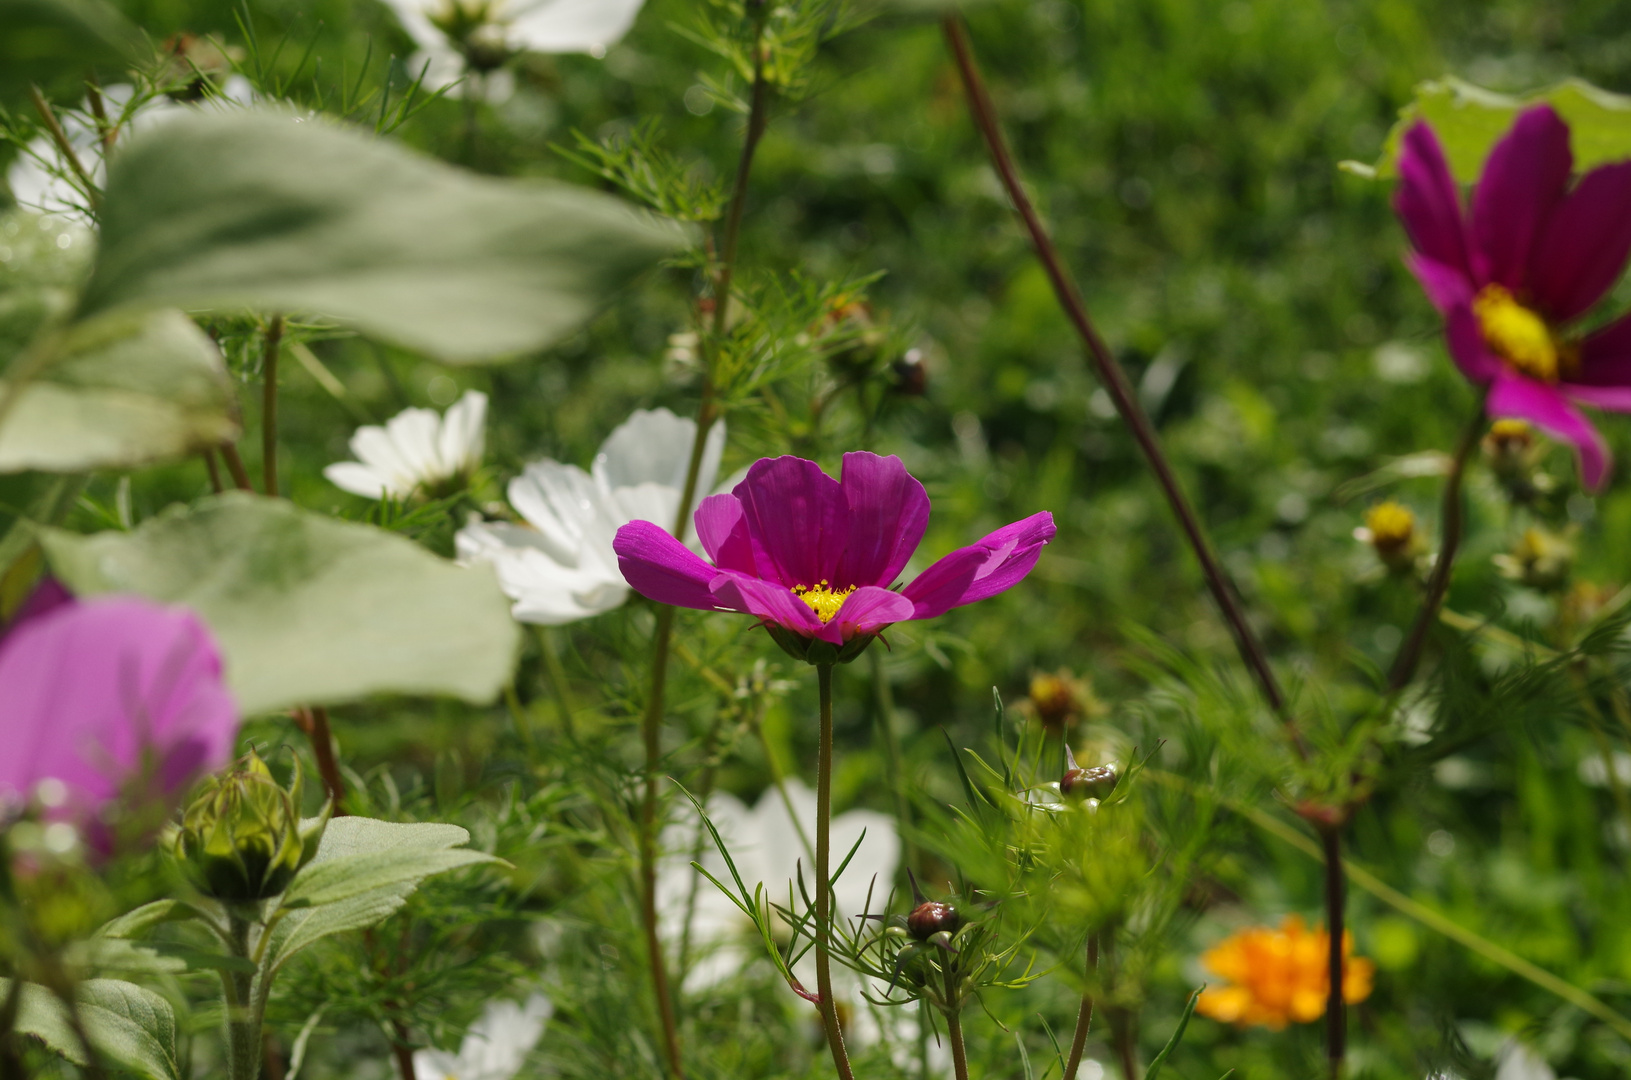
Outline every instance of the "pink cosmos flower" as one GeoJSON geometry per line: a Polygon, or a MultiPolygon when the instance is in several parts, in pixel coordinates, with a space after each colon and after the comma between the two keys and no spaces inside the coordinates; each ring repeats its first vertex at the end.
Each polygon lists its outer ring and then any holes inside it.
{"type": "Polygon", "coordinates": [[[206,626],[191,612],[124,595],[76,600],[49,579],[37,590],[0,637],[0,807],[0,818],[36,798],[50,816],[79,824],[93,847],[105,851],[115,835],[116,815],[167,807],[202,773],[230,761],[240,716],[222,680],[220,654],[206,626]]]}
{"type": "Polygon", "coordinates": [[[1570,130],[1549,105],[1525,110],[1490,154],[1466,212],[1435,133],[1421,120],[1404,133],[1394,205],[1415,246],[1409,266],[1444,319],[1451,356],[1469,380],[1488,387],[1487,410],[1493,416],[1525,419],[1577,447],[1586,486],[1597,489],[1606,477],[1609,454],[1601,437],[1575,404],[1631,413],[1631,318],[1623,317],[1583,337],[1572,324],[1602,298],[1621,273],[1631,252],[1631,161],[1599,166],[1571,185],[1570,130]]]}
{"type": "Polygon", "coordinates": [[[975,544],[946,555],[898,592],[892,586],[925,534],[931,504],[923,488],[897,457],[858,452],[844,455],[841,479],[829,478],[815,462],[788,456],[757,461],[734,491],[704,499],[695,513],[696,533],[714,566],[694,555],[658,524],[636,520],[620,528],[613,544],[624,577],[635,590],[660,603],[705,610],[730,610],[756,615],[789,653],[816,663],[852,659],[888,624],[930,617],[998,594],[1023,580],[1056,530],[1050,513],[1042,512],[1000,529],[975,544]]]}

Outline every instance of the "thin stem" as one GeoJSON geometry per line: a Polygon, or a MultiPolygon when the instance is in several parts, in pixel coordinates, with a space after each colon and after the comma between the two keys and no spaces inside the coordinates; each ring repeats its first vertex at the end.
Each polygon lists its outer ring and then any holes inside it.
{"type": "Polygon", "coordinates": [[[1112,1028],[1114,1045],[1125,1080],[1139,1080],[1134,1023],[1134,1018],[1131,1012],[1124,1008],[1112,1009],[1112,1028]]]}
{"type": "Polygon", "coordinates": [[[1326,1011],[1326,1044],[1330,1078],[1337,1080],[1343,1073],[1346,1044],[1346,1015],[1343,991],[1343,954],[1345,886],[1341,853],[1341,835],[1339,826],[1328,826],[1320,831],[1325,861],[1325,901],[1329,942],[1328,957],[1329,984],[1326,1011]]]}
{"type": "Polygon", "coordinates": [[[262,421],[263,491],[267,496],[278,496],[277,459],[277,380],[279,353],[284,327],[283,315],[274,315],[266,332],[263,357],[263,400],[262,421]]]}
{"type": "MultiPolygon", "coordinates": [[[[258,1080],[262,1059],[261,1026],[253,1002],[255,973],[249,971],[222,972],[223,986],[226,996],[226,1018],[228,1050],[228,1074],[231,1080],[258,1080]]],[[[232,954],[236,959],[249,960],[251,956],[250,939],[252,923],[238,915],[232,913],[229,917],[229,938],[232,954]]]]}
{"type": "Polygon", "coordinates": [[[252,492],[253,490],[247,471],[235,444],[228,442],[223,442],[220,447],[220,451],[236,487],[241,491],[252,492]]]}
{"type": "Polygon", "coordinates": [[[657,608],[650,697],[642,725],[645,757],[645,775],[639,834],[642,918],[654,993],[662,1032],[663,1048],[670,1072],[678,1080],[684,1078],[676,1016],[660,937],[657,903],[657,842],[663,703],[674,614],[673,607],[664,605],[657,608]]]}
{"type": "Polygon", "coordinates": [[[1096,933],[1088,936],[1086,955],[1086,976],[1089,988],[1084,990],[1080,1003],[1076,1025],[1071,1045],[1065,1065],[1062,1080],[1075,1080],[1084,1052],[1094,1012],[1094,999],[1091,986],[1098,963],[1099,943],[1098,937],[1096,933]]]}
{"type": "Polygon", "coordinates": [[[344,807],[345,788],[334,748],[334,741],[326,709],[322,707],[303,707],[293,711],[294,721],[307,736],[312,745],[320,774],[333,805],[333,817],[345,816],[347,812],[344,807]]]}
{"type": "Polygon", "coordinates": [[[840,1080],[854,1080],[839,1022],[830,971],[831,930],[830,831],[833,757],[832,683],[833,665],[820,663],[817,667],[819,694],[819,731],[815,884],[816,888],[816,963],[819,1003],[824,1029],[840,1080]]]}
{"type": "Polygon", "coordinates": [[[1388,687],[1390,693],[1397,693],[1411,681],[1419,664],[1429,630],[1437,616],[1449,586],[1453,562],[1460,542],[1463,528],[1463,510],[1461,491],[1466,463],[1483,430],[1486,393],[1481,393],[1473,415],[1463,433],[1446,480],[1442,514],[1442,543],[1420,611],[1391,668],[1388,687]]]}
{"type": "Polygon", "coordinates": [[[413,1051],[410,1032],[406,1025],[399,1018],[393,1018],[391,1022],[395,1037],[392,1041],[393,1058],[397,1068],[399,1080],[417,1080],[413,1059],[413,1051]]]}
{"type": "Polygon", "coordinates": [[[210,449],[206,448],[201,455],[205,464],[213,494],[221,494],[224,490],[219,467],[214,454],[210,449]]]}
{"type": "Polygon", "coordinates": [[[30,85],[30,94],[34,108],[44,123],[52,140],[84,187],[85,193],[93,211],[98,208],[101,195],[100,189],[80,159],[71,142],[58,120],[54,111],[37,86],[30,85]]]}
{"type": "Polygon", "coordinates": [[[1240,605],[1233,583],[1213,550],[1207,534],[1182,489],[1160,443],[1159,438],[1124,371],[1092,323],[1084,303],[1047,230],[1033,206],[1007,146],[996,112],[977,66],[960,16],[953,14],[943,19],[943,28],[969,99],[971,112],[1011,201],[1021,216],[1059,302],[1083,342],[1105,388],[1152,469],[1202,569],[1212,595],[1232,629],[1239,652],[1256,679],[1268,704],[1281,718],[1300,755],[1307,757],[1306,745],[1291,716],[1264,649],[1240,605]]]}
{"type": "Polygon", "coordinates": [[[947,1012],[948,1041],[952,1052],[955,1080],[969,1080],[969,1076],[965,1044],[960,1019],[960,1010],[947,1012]]]}
{"type": "Polygon", "coordinates": [[[765,53],[763,43],[767,5],[760,4],[756,19],[753,45],[754,73],[744,144],[736,172],[720,250],[720,266],[714,288],[713,335],[716,339],[726,326],[730,290],[746,199],[748,183],[756,150],[768,124],[769,87],[764,72],[765,53]]]}

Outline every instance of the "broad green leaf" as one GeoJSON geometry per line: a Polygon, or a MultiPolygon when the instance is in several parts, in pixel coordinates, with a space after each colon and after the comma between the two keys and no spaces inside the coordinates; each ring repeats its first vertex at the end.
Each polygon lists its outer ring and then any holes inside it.
{"type": "MultiPolygon", "coordinates": [[[[318,850],[309,867],[352,856],[395,850],[418,851],[440,851],[462,846],[470,840],[470,833],[460,826],[446,823],[398,823],[369,818],[346,816],[332,819],[323,833],[318,850]]],[[[303,819],[302,827],[314,823],[317,819],[303,819]]]]}
{"type": "Polygon", "coordinates": [[[12,106],[24,101],[30,83],[82,94],[86,68],[99,65],[117,73],[127,67],[141,40],[139,32],[112,6],[97,0],[0,0],[0,105],[12,106]]]}
{"type": "MultiPolygon", "coordinates": [[[[92,979],[78,985],[75,996],[79,1018],[97,1054],[128,1071],[140,1073],[156,1080],[179,1080],[175,1017],[166,999],[136,984],[114,979],[92,979]]],[[[28,983],[23,987],[16,1027],[19,1032],[39,1038],[48,1047],[76,1064],[87,1064],[86,1050],[74,1032],[67,1007],[47,988],[28,983]]],[[[0,996],[9,993],[10,982],[0,979],[0,996]]]]}
{"type": "Polygon", "coordinates": [[[273,930],[268,954],[270,971],[275,971],[299,951],[323,938],[345,932],[370,928],[384,921],[401,908],[417,887],[418,882],[405,882],[397,885],[379,889],[337,903],[291,911],[281,918],[273,930]]]}
{"type": "Polygon", "coordinates": [[[282,905],[292,908],[317,906],[347,900],[365,893],[407,882],[418,882],[426,877],[477,863],[502,861],[486,853],[464,849],[429,851],[402,849],[350,856],[307,867],[283,895],[282,905]]]}
{"type": "Polygon", "coordinates": [[[200,917],[200,913],[195,907],[182,901],[173,899],[164,899],[143,905],[111,920],[98,929],[97,936],[112,938],[140,938],[156,926],[166,923],[182,921],[200,917]]]}
{"type": "Polygon", "coordinates": [[[686,243],[680,226],[657,221],[608,196],[571,186],[485,179],[415,154],[398,145],[316,121],[273,112],[181,117],[136,137],[111,166],[101,211],[101,250],[78,313],[83,319],[125,306],[180,307],[189,310],[291,312],[327,317],[451,361],[470,361],[541,348],[574,330],[635,275],[686,243]]]}
{"type": "MultiPolygon", "coordinates": [[[[0,422],[0,472],[26,471],[84,472],[102,468],[127,468],[190,453],[237,437],[235,392],[216,345],[180,311],[162,310],[109,318],[72,329],[59,346],[58,358],[23,387],[0,422]]],[[[0,401],[11,393],[11,384],[0,378],[0,401]]]]}
{"type": "Polygon", "coordinates": [[[1615,94],[1572,78],[1546,89],[1518,97],[1496,93],[1452,77],[1421,83],[1416,89],[1415,100],[1404,108],[1385,142],[1383,157],[1373,166],[1345,163],[1350,171],[1379,178],[1395,178],[1404,131],[1419,118],[1430,123],[1442,144],[1452,172],[1460,183],[1475,183],[1494,144],[1506,133],[1519,111],[1541,102],[1549,102],[1569,125],[1576,170],[1584,171],[1603,163],[1631,158],[1631,97],[1615,94]]]}
{"type": "Polygon", "coordinates": [[[484,567],[460,568],[395,534],[302,511],[286,501],[233,492],[162,514],[129,533],[110,532],[86,536],[48,529],[40,537],[54,571],[76,594],[131,592],[193,608],[208,622],[226,656],[228,681],[243,712],[252,714],[300,704],[335,704],[382,692],[447,694],[476,702],[491,700],[508,681],[519,644],[519,630],[491,571],[484,567]]]}

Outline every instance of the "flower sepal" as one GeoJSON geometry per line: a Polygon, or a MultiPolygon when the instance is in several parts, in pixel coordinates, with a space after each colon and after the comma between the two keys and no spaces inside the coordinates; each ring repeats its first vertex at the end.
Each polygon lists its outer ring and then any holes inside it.
{"type": "Polygon", "coordinates": [[[861,655],[880,635],[875,633],[857,634],[840,646],[818,639],[806,637],[781,626],[766,622],[765,628],[776,643],[792,658],[813,665],[847,664],[861,655]]]}
{"type": "Polygon", "coordinates": [[[332,812],[331,800],[317,818],[302,822],[298,810],[304,777],[297,757],[292,785],[287,791],[278,784],[261,758],[252,749],[232,771],[209,779],[186,810],[173,840],[173,852],[203,893],[228,904],[253,904],[281,894],[315,855],[332,812]]]}

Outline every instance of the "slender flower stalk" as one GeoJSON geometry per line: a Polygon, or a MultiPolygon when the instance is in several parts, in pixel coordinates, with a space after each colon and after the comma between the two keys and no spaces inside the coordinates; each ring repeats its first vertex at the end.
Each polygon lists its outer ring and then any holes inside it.
{"type": "MultiPolygon", "coordinates": [[[[841,1080],[855,1080],[848,1059],[834,995],[830,970],[831,928],[830,837],[833,752],[832,689],[832,663],[817,664],[819,695],[819,720],[817,782],[816,893],[816,963],[820,1013],[835,1067],[841,1080]]],[[[960,1080],[966,1080],[966,1068],[959,1074],[960,1080]]]]}
{"type": "Polygon", "coordinates": [[[955,1080],[969,1080],[966,1047],[960,1019],[960,1010],[947,1013],[948,1041],[951,1049],[955,1080]]]}
{"type": "Polygon", "coordinates": [[[220,447],[220,451],[236,488],[241,491],[252,492],[253,488],[247,470],[235,444],[230,442],[223,442],[220,447]]]}
{"type": "Polygon", "coordinates": [[[283,315],[274,315],[266,331],[263,358],[263,399],[262,420],[263,492],[269,496],[278,496],[277,457],[278,427],[278,364],[284,328],[283,315]]]}
{"type": "Polygon", "coordinates": [[[1149,464],[1201,567],[1211,593],[1232,630],[1240,653],[1272,709],[1280,716],[1300,756],[1307,758],[1307,747],[1290,713],[1264,648],[1242,610],[1233,582],[1217,557],[1202,523],[1183,491],[1155,431],[1128,378],[1091,321],[1079,291],[1030,200],[1002,132],[1000,121],[977,65],[961,17],[954,12],[943,19],[943,29],[969,99],[970,110],[1009,197],[1024,222],[1060,304],[1084,344],[1105,389],[1149,464]]]}
{"type": "MultiPolygon", "coordinates": [[[[1081,1000],[1075,1029],[1062,1076],[1062,1080],[1075,1080],[1084,1052],[1093,1017],[1095,1002],[1090,985],[1083,993],[1081,1000]]],[[[1086,953],[1086,977],[1091,981],[1098,964],[1099,943],[1098,934],[1089,934],[1086,953]]]]}
{"type": "Polygon", "coordinates": [[[1340,1080],[1344,1070],[1346,1042],[1346,1015],[1344,965],[1345,956],[1344,941],[1345,888],[1341,856],[1341,825],[1332,825],[1322,831],[1325,866],[1324,883],[1328,933],[1328,989],[1326,1005],[1326,1044],[1330,1080],[1340,1080]]]}

